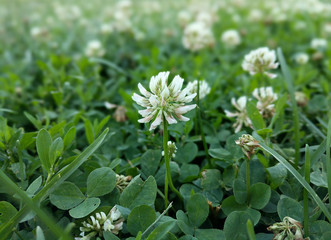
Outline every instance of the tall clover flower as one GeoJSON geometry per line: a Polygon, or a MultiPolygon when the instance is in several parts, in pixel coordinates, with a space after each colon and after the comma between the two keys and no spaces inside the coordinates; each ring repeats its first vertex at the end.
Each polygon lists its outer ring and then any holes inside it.
{"type": "Polygon", "coordinates": [[[238,111],[233,113],[227,110],[225,110],[225,112],[226,116],[231,118],[234,117],[236,118],[236,122],[233,125],[234,128],[236,133],[240,131],[244,124],[247,127],[252,127],[252,123],[248,115],[246,108],[247,98],[246,96],[242,96],[237,100],[234,98],[231,99],[232,106],[233,105],[238,111]]]}
{"type": "Polygon", "coordinates": [[[190,119],[182,115],[186,113],[196,107],[196,104],[188,105],[184,104],[191,102],[196,95],[196,93],[190,93],[189,88],[185,88],[181,90],[184,80],[179,75],[175,76],[169,86],[167,82],[169,74],[170,72],[160,72],[157,76],[153,76],[150,81],[149,87],[151,92],[147,91],[139,82],[138,87],[140,92],[143,96],[134,93],[132,99],[139,105],[147,109],[137,111],[143,118],[138,120],[138,122],[143,123],[147,123],[152,121],[150,128],[150,130],[153,130],[165,120],[170,124],[177,123],[177,120],[183,121],[187,121],[190,119]]]}
{"type": "Polygon", "coordinates": [[[183,199],[180,193],[174,186],[172,182],[170,167],[170,158],[168,140],[168,129],[167,131],[168,124],[172,124],[177,123],[177,120],[183,121],[187,121],[190,119],[182,115],[195,108],[197,104],[187,105],[184,104],[191,102],[196,95],[196,93],[190,93],[190,89],[187,87],[181,90],[184,80],[179,76],[175,76],[169,86],[167,80],[168,80],[169,72],[160,72],[157,76],[153,76],[150,81],[149,87],[151,92],[147,91],[139,82],[138,87],[143,96],[134,93],[132,98],[138,105],[147,108],[138,112],[144,117],[138,120],[141,123],[146,123],[152,121],[150,128],[151,131],[163,122],[163,150],[165,162],[166,172],[165,187],[164,191],[165,199],[165,208],[168,204],[168,183],[171,190],[181,199],[183,199]]]}
{"type": "Polygon", "coordinates": [[[269,50],[269,48],[267,47],[262,47],[252,51],[248,54],[246,55],[242,64],[242,68],[246,71],[247,71],[252,75],[254,75],[258,73],[264,74],[271,78],[274,78],[278,75],[267,72],[267,70],[271,69],[275,69],[278,67],[279,63],[276,62],[276,55],[274,50],[269,50]]]}
{"type": "Polygon", "coordinates": [[[262,87],[254,90],[252,94],[258,101],[257,104],[257,108],[262,116],[265,118],[269,118],[273,116],[275,112],[275,105],[274,103],[278,98],[277,94],[273,92],[273,88],[271,87],[262,87]]]}

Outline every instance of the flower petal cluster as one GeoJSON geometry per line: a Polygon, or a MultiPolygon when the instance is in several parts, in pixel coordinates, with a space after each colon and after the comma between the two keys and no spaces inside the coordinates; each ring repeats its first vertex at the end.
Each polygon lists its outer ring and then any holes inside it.
{"type": "Polygon", "coordinates": [[[102,46],[101,42],[97,40],[93,40],[89,42],[85,50],[85,54],[89,57],[102,57],[105,53],[105,51],[103,47],[102,46]]]}
{"type": "MultiPolygon", "coordinates": [[[[199,99],[202,99],[208,95],[211,89],[208,83],[204,80],[202,80],[201,82],[200,80],[199,93],[199,99]]],[[[188,89],[191,94],[196,93],[197,95],[198,89],[198,80],[194,80],[193,82],[189,82],[187,86],[188,89]]]]}
{"type": "Polygon", "coordinates": [[[275,112],[275,105],[274,103],[278,98],[277,94],[273,92],[273,88],[271,87],[261,87],[263,88],[258,88],[254,90],[252,94],[258,101],[256,106],[263,118],[269,118],[273,116],[275,112]]]}
{"type": "Polygon", "coordinates": [[[226,46],[231,47],[235,47],[241,43],[241,39],[240,35],[238,31],[233,29],[231,29],[224,32],[223,33],[221,37],[221,40],[226,46]]]}
{"type": "Polygon", "coordinates": [[[170,72],[160,72],[157,76],[153,76],[150,81],[149,87],[151,92],[147,91],[139,82],[138,87],[140,92],[143,96],[133,93],[132,99],[139,105],[146,108],[146,109],[138,111],[143,118],[138,120],[138,122],[143,123],[147,123],[153,121],[150,127],[150,131],[154,129],[163,122],[163,118],[165,118],[169,124],[177,123],[177,120],[183,121],[187,121],[190,119],[182,115],[186,113],[196,107],[196,104],[188,105],[184,104],[191,102],[196,95],[196,93],[191,94],[187,87],[181,90],[184,80],[179,75],[175,76],[171,83],[168,85],[167,81],[170,72]]]}
{"type": "Polygon", "coordinates": [[[112,232],[114,234],[118,234],[121,229],[122,231],[123,223],[124,219],[119,211],[116,207],[113,207],[107,216],[104,212],[96,213],[95,216],[90,216],[87,221],[85,221],[81,224],[84,226],[80,227],[80,229],[81,233],[80,234],[81,237],[76,237],[75,240],[87,240],[91,239],[96,236],[97,236],[101,237],[103,232],[106,231],[112,232]],[[86,235],[84,234],[89,233],[86,235]]]}
{"type": "Polygon", "coordinates": [[[327,44],[328,44],[326,39],[320,38],[314,38],[316,39],[312,39],[311,43],[311,47],[316,50],[322,50],[326,48],[327,48],[327,44]]]}
{"type": "Polygon", "coordinates": [[[252,123],[248,115],[246,108],[247,98],[246,96],[242,96],[237,100],[234,98],[231,99],[232,106],[233,105],[238,111],[233,113],[228,111],[229,110],[225,110],[225,113],[227,117],[236,117],[236,121],[233,125],[234,128],[236,133],[240,131],[243,125],[244,125],[247,127],[252,127],[252,123]]]}
{"type": "Polygon", "coordinates": [[[127,187],[132,179],[132,177],[130,176],[128,176],[116,174],[116,186],[120,191],[121,192],[127,187]]]}
{"type": "Polygon", "coordinates": [[[298,64],[302,65],[306,64],[309,60],[309,58],[308,54],[307,54],[303,52],[299,52],[301,53],[297,53],[294,58],[295,62],[298,64]]]}
{"type": "Polygon", "coordinates": [[[191,23],[185,27],[184,31],[184,35],[182,41],[185,48],[190,50],[193,51],[197,51],[204,48],[208,47],[212,47],[215,43],[215,41],[211,28],[207,26],[202,22],[199,21],[191,23]]]}
{"type": "Polygon", "coordinates": [[[300,222],[290,217],[286,216],[283,220],[282,222],[278,222],[268,227],[268,231],[272,231],[274,234],[274,238],[272,239],[298,239],[307,240],[310,238],[304,238],[304,236],[302,226],[300,222]]]}
{"type": "Polygon", "coordinates": [[[274,50],[269,50],[269,48],[267,47],[262,47],[252,51],[244,57],[244,60],[242,64],[242,68],[246,71],[247,71],[252,75],[254,75],[258,73],[262,73],[267,75],[267,76],[271,78],[274,78],[278,75],[267,72],[267,70],[271,69],[275,69],[278,67],[279,63],[276,62],[276,55],[274,50]]]}

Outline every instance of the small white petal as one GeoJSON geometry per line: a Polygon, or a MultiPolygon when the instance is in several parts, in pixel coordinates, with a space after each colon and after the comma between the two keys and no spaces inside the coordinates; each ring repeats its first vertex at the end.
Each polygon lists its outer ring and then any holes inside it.
{"type": "Polygon", "coordinates": [[[175,109],[175,113],[178,114],[184,114],[188,112],[189,111],[190,111],[196,107],[196,104],[191,104],[193,105],[189,105],[181,106],[175,109]]]}
{"type": "Polygon", "coordinates": [[[159,125],[162,123],[162,111],[160,111],[156,118],[151,125],[149,131],[150,129],[150,131],[154,129],[159,125]]]}
{"type": "Polygon", "coordinates": [[[139,82],[138,86],[139,90],[141,93],[143,95],[147,98],[149,98],[151,95],[150,91],[149,93],[139,82]]]}
{"type": "Polygon", "coordinates": [[[170,114],[166,113],[165,112],[165,117],[167,121],[169,124],[173,124],[177,123],[176,119],[170,114]]]}

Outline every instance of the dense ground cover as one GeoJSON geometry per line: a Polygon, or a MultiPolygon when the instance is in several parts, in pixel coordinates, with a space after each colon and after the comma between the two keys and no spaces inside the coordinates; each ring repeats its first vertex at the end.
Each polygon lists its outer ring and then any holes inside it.
{"type": "Polygon", "coordinates": [[[326,1],[309,0],[299,1],[292,0],[180,1],[101,1],[41,1],[5,0],[0,10],[0,85],[0,239],[156,239],[204,240],[285,239],[331,239],[331,162],[330,153],[331,131],[331,64],[330,60],[331,16],[331,4],[326,1]]]}

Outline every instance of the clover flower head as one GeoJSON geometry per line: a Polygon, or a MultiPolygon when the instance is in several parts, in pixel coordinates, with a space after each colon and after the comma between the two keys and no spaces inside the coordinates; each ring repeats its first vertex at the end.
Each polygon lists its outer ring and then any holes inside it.
{"type": "MultiPolygon", "coordinates": [[[[168,155],[173,158],[175,158],[176,155],[175,155],[177,151],[177,148],[174,142],[170,141],[167,142],[168,148],[168,155]]],[[[162,156],[164,156],[164,151],[162,151],[162,156]]]]}
{"type": "Polygon", "coordinates": [[[273,88],[271,87],[262,87],[254,90],[252,94],[258,101],[257,104],[257,108],[262,116],[262,117],[267,118],[269,118],[273,116],[275,112],[275,105],[274,103],[278,98],[277,94],[273,92],[273,88]]]}
{"type": "Polygon", "coordinates": [[[123,223],[124,219],[121,215],[121,214],[117,209],[116,207],[113,207],[107,216],[104,212],[96,213],[95,216],[91,216],[81,224],[84,226],[80,227],[81,234],[80,232],[80,237],[76,237],[75,240],[88,240],[92,238],[93,237],[97,236],[101,237],[103,232],[106,231],[112,232],[114,234],[118,234],[120,230],[122,230],[123,223]],[[86,236],[85,233],[89,233],[86,236]]]}
{"type": "Polygon", "coordinates": [[[236,122],[233,125],[234,128],[236,133],[240,131],[243,125],[244,125],[247,127],[252,127],[252,123],[249,117],[248,116],[246,109],[247,98],[246,96],[242,96],[237,100],[234,98],[230,99],[232,104],[238,111],[234,113],[230,112],[227,110],[225,110],[225,112],[226,116],[231,118],[234,117],[236,118],[236,122]]]}
{"type": "Polygon", "coordinates": [[[184,27],[191,21],[192,17],[191,13],[186,10],[183,10],[179,12],[177,16],[177,20],[180,26],[183,27],[184,27]]]}
{"type": "Polygon", "coordinates": [[[143,118],[138,120],[138,122],[143,123],[147,123],[151,121],[150,131],[154,129],[163,122],[163,117],[169,124],[173,124],[177,123],[177,120],[183,121],[187,121],[190,119],[182,115],[186,113],[196,107],[196,104],[188,105],[184,104],[191,102],[196,95],[196,93],[190,94],[189,90],[187,87],[181,90],[184,80],[179,75],[175,76],[171,83],[168,86],[167,79],[168,81],[169,72],[160,72],[157,76],[153,76],[150,81],[149,87],[151,92],[147,91],[139,82],[138,87],[140,92],[143,96],[133,93],[132,99],[139,105],[147,109],[137,111],[143,118]]]}
{"type": "Polygon", "coordinates": [[[120,191],[121,192],[127,187],[132,179],[132,177],[131,176],[127,176],[121,175],[116,174],[116,186],[120,191]]]}
{"type": "Polygon", "coordinates": [[[42,27],[33,27],[32,29],[31,27],[30,33],[32,37],[37,39],[40,38],[46,37],[48,34],[48,33],[47,29],[46,29],[42,27]]]}
{"type": "Polygon", "coordinates": [[[112,25],[108,23],[103,23],[100,28],[100,30],[101,34],[106,35],[107,35],[113,32],[113,30],[114,30],[112,25]]]}
{"type": "Polygon", "coordinates": [[[197,51],[204,48],[208,47],[212,47],[215,43],[214,37],[212,31],[210,27],[206,26],[206,24],[202,22],[193,22],[185,27],[184,31],[184,35],[182,41],[185,48],[190,50],[193,51],[197,51]]]}
{"type": "Polygon", "coordinates": [[[292,218],[288,217],[284,217],[283,221],[281,222],[276,223],[268,227],[268,231],[272,231],[274,234],[274,238],[272,239],[298,239],[307,240],[310,238],[304,238],[304,236],[301,223],[298,221],[292,218]]]}
{"type": "Polygon", "coordinates": [[[271,78],[274,78],[278,75],[267,72],[267,70],[271,69],[275,69],[278,67],[279,63],[276,62],[276,55],[274,50],[269,50],[269,48],[267,47],[262,47],[252,51],[244,57],[244,60],[242,64],[242,68],[246,71],[247,71],[252,75],[254,75],[258,73],[262,73],[267,75],[267,76],[271,78]]]}
{"type": "Polygon", "coordinates": [[[227,46],[232,47],[234,47],[240,44],[241,43],[241,39],[240,35],[238,31],[233,29],[231,29],[224,32],[223,33],[221,37],[221,41],[227,46]]]}
{"type": "Polygon", "coordinates": [[[327,40],[322,38],[314,38],[316,39],[312,39],[311,43],[311,47],[316,50],[322,50],[326,48],[327,48],[327,40]]]}
{"type": "Polygon", "coordinates": [[[309,61],[309,57],[308,54],[301,52],[302,53],[298,53],[294,56],[296,57],[294,58],[296,63],[300,65],[304,65],[305,64],[309,61]]]}
{"type": "Polygon", "coordinates": [[[105,53],[105,51],[103,47],[102,46],[101,42],[97,40],[93,40],[89,42],[88,42],[87,46],[85,50],[85,54],[89,57],[102,57],[105,53]]]}
{"type": "MultiPolygon", "coordinates": [[[[202,80],[201,82],[200,80],[199,93],[199,99],[202,99],[206,97],[209,93],[211,89],[208,83],[204,80],[202,80]]],[[[188,89],[191,94],[196,93],[197,95],[198,89],[198,80],[194,80],[193,82],[189,82],[187,86],[188,89]]]]}
{"type": "Polygon", "coordinates": [[[255,149],[258,147],[260,147],[259,142],[252,136],[248,134],[243,134],[239,139],[235,141],[236,144],[240,146],[243,152],[250,160],[251,156],[255,154],[255,149]]]}
{"type": "Polygon", "coordinates": [[[298,106],[303,107],[307,105],[308,101],[308,99],[305,93],[297,91],[295,93],[295,99],[298,105],[298,106]]]}

